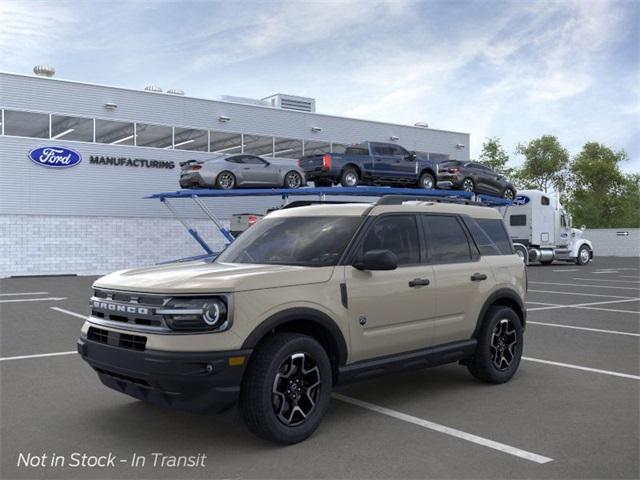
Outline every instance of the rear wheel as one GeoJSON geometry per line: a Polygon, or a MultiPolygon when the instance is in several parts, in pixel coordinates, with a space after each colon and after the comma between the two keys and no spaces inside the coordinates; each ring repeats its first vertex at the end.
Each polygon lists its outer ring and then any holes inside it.
{"type": "Polygon", "coordinates": [[[224,189],[233,189],[236,184],[236,178],[232,173],[227,171],[223,171],[217,176],[216,180],[216,184],[217,188],[224,189]]]}
{"type": "Polygon", "coordinates": [[[475,190],[475,185],[473,179],[469,178],[465,178],[462,183],[462,190],[468,192],[474,192],[475,190]]]}
{"type": "Polygon", "coordinates": [[[290,444],[301,442],[310,436],[317,428],[328,407],[332,385],[332,370],[327,354],[321,345],[314,339],[308,336],[290,333],[279,333],[268,338],[255,350],[243,380],[241,392],[241,412],[246,424],[251,431],[262,438],[279,443],[290,444]]]}
{"type": "Polygon", "coordinates": [[[354,187],[358,185],[359,181],[359,177],[358,173],[355,169],[351,168],[346,168],[342,173],[340,182],[343,187],[354,187]]]}
{"type": "Polygon", "coordinates": [[[588,264],[591,258],[591,254],[590,250],[586,245],[582,245],[579,250],[577,255],[576,262],[579,265],[584,265],[588,264]]]}
{"type": "Polygon", "coordinates": [[[431,190],[436,188],[436,184],[434,176],[432,174],[425,172],[420,177],[418,184],[419,188],[428,189],[426,190],[431,190]]]}
{"type": "Polygon", "coordinates": [[[302,177],[297,171],[290,171],[285,175],[285,179],[284,184],[286,188],[296,189],[301,187],[303,182],[302,177]]]}
{"type": "Polygon", "coordinates": [[[467,368],[474,377],[488,383],[504,383],[510,380],[518,369],[523,349],[523,337],[520,319],[513,309],[503,306],[494,306],[489,309],[480,329],[477,339],[478,343],[475,354],[469,362],[467,368]]]}
{"type": "Polygon", "coordinates": [[[503,193],[503,198],[507,200],[513,200],[515,197],[515,192],[514,190],[510,188],[506,188],[503,193]]]}

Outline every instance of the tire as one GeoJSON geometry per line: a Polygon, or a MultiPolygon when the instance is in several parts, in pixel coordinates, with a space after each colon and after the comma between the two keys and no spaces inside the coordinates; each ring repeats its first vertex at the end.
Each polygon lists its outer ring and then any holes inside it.
{"type": "Polygon", "coordinates": [[[343,187],[354,187],[358,185],[360,180],[358,173],[354,168],[349,168],[344,169],[341,175],[340,182],[343,187]]]}
{"type": "Polygon", "coordinates": [[[261,438],[281,444],[293,444],[303,441],[315,431],[328,408],[332,386],[332,368],[326,352],[316,340],[308,336],[290,333],[279,333],[271,336],[258,346],[252,357],[242,382],[240,402],[241,413],[249,430],[261,438]],[[307,369],[306,374],[300,377],[294,375],[303,370],[307,369]]]}
{"type": "Polygon", "coordinates": [[[551,265],[553,262],[553,260],[546,260],[545,261],[541,261],[539,262],[543,265],[551,265]]]}
{"type": "Polygon", "coordinates": [[[591,253],[589,248],[587,245],[583,245],[578,249],[578,254],[576,258],[576,264],[579,265],[585,265],[589,263],[591,259],[591,253]]]}
{"type": "Polygon", "coordinates": [[[236,179],[233,173],[228,171],[224,171],[219,173],[216,179],[216,188],[228,190],[229,189],[233,189],[236,185],[236,179]]]}
{"type": "Polygon", "coordinates": [[[302,176],[296,171],[293,170],[286,173],[284,177],[284,188],[297,189],[302,186],[303,182],[302,176]]]}
{"type": "Polygon", "coordinates": [[[506,188],[503,193],[502,196],[504,199],[509,200],[514,200],[515,198],[515,191],[511,188],[506,188]]]}
{"type": "Polygon", "coordinates": [[[517,371],[523,350],[523,333],[520,319],[513,309],[503,306],[493,306],[488,311],[484,319],[477,337],[478,342],[475,354],[467,364],[468,371],[476,378],[487,383],[499,384],[509,381],[517,371]]]}
{"type": "Polygon", "coordinates": [[[430,190],[436,189],[436,182],[434,177],[431,173],[425,172],[420,177],[418,183],[418,187],[423,189],[430,190]]]}
{"type": "Polygon", "coordinates": [[[472,178],[468,177],[463,180],[463,181],[461,185],[461,189],[464,191],[469,192],[475,192],[475,183],[472,178]]]}

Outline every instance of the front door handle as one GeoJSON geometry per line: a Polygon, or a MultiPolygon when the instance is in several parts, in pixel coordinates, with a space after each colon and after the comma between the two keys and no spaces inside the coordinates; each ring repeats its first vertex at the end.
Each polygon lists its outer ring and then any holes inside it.
{"type": "Polygon", "coordinates": [[[476,273],[475,273],[470,277],[471,279],[471,281],[482,281],[487,279],[488,278],[486,274],[476,273]]]}
{"type": "Polygon", "coordinates": [[[430,283],[430,279],[425,279],[417,278],[408,282],[409,287],[411,287],[428,286],[430,283]]]}

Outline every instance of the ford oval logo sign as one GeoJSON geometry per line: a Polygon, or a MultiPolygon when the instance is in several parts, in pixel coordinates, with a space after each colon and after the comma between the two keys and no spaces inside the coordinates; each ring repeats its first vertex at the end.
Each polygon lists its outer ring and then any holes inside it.
{"type": "Polygon", "coordinates": [[[64,147],[42,147],[31,150],[28,154],[30,160],[39,165],[52,168],[67,168],[72,167],[78,164],[82,161],[81,155],[75,151],[64,147]]]}
{"type": "Polygon", "coordinates": [[[517,195],[515,199],[513,200],[513,204],[516,205],[520,206],[529,203],[530,199],[528,196],[524,195],[517,195]]]}

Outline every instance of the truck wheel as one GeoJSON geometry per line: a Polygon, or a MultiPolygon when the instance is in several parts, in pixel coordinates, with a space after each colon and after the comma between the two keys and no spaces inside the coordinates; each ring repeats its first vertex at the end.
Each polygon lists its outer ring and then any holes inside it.
{"type": "Polygon", "coordinates": [[[228,171],[223,171],[217,176],[216,181],[216,187],[222,189],[233,189],[236,184],[236,179],[234,175],[228,171]]]}
{"type": "Polygon", "coordinates": [[[418,184],[419,188],[428,189],[426,190],[431,190],[436,188],[436,183],[433,175],[425,172],[420,176],[418,184]]]}
{"type": "Polygon", "coordinates": [[[462,183],[462,190],[468,192],[474,192],[475,190],[475,184],[472,178],[465,178],[462,183]]]}
{"type": "Polygon", "coordinates": [[[478,343],[475,353],[467,365],[469,372],[476,378],[488,383],[504,383],[510,380],[518,369],[523,349],[523,339],[521,321],[513,309],[503,306],[494,306],[489,309],[481,326],[477,339],[478,343]]]}
{"type": "Polygon", "coordinates": [[[591,255],[590,250],[586,245],[582,245],[579,249],[578,254],[576,259],[576,263],[579,265],[584,265],[588,264],[591,258],[591,255]]]}
{"type": "Polygon", "coordinates": [[[309,437],[317,428],[328,407],[332,386],[332,369],[326,352],[316,340],[308,336],[290,333],[280,333],[267,338],[254,352],[242,382],[240,405],[243,418],[248,427],[254,434],[271,441],[284,444],[292,444],[300,442],[309,437]]]}
{"type": "Polygon", "coordinates": [[[359,181],[359,176],[356,170],[352,168],[346,168],[342,173],[341,177],[340,182],[343,187],[354,187],[358,185],[359,181]]]}

